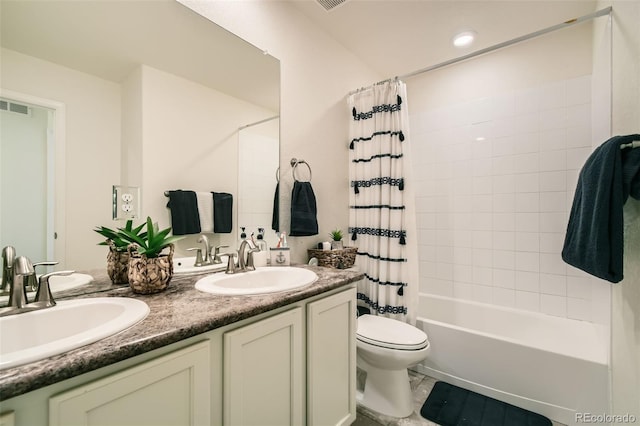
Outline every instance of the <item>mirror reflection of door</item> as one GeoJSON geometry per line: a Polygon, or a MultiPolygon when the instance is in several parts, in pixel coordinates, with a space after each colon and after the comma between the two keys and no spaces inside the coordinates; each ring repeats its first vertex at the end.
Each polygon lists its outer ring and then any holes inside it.
{"type": "Polygon", "coordinates": [[[2,98],[0,102],[0,246],[14,245],[17,255],[27,256],[33,263],[53,259],[53,233],[51,228],[53,220],[52,191],[54,140],[54,111],[46,108],[2,98]]]}

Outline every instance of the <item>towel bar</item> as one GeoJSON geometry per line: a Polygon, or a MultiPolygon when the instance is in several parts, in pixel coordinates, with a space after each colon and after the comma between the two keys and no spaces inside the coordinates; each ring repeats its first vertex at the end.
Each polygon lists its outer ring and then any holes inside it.
{"type": "Polygon", "coordinates": [[[309,181],[311,181],[312,177],[312,171],[310,165],[304,160],[300,159],[292,158],[290,162],[290,163],[292,167],[292,175],[294,179],[294,181],[298,181],[298,180],[295,175],[296,167],[300,164],[304,164],[308,167],[309,171],[309,181]]]}
{"type": "Polygon", "coordinates": [[[631,148],[636,148],[640,147],[640,140],[638,141],[634,141],[626,144],[622,144],[620,147],[620,149],[631,148]]]}

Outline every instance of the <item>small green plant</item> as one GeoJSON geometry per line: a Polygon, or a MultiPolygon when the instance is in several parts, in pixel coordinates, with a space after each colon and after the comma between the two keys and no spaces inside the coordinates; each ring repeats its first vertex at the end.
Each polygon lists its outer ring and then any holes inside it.
{"type": "Polygon", "coordinates": [[[329,233],[333,241],[341,241],[343,237],[343,234],[341,230],[339,229],[335,229],[329,233]]]}
{"type": "Polygon", "coordinates": [[[159,256],[162,250],[174,242],[183,239],[183,236],[167,236],[171,230],[170,227],[160,231],[159,232],[157,223],[153,223],[151,218],[147,216],[146,225],[146,231],[141,234],[136,233],[134,229],[121,228],[117,233],[121,239],[137,245],[136,252],[141,255],[144,255],[148,258],[155,258],[159,256]]]}
{"type": "Polygon", "coordinates": [[[94,231],[105,237],[107,239],[98,245],[108,245],[111,241],[117,251],[126,251],[127,247],[131,242],[129,238],[125,238],[121,233],[122,229],[123,229],[132,234],[143,237],[140,232],[145,225],[144,223],[133,229],[133,220],[128,220],[124,228],[116,230],[111,229],[103,226],[94,228],[94,231]]]}

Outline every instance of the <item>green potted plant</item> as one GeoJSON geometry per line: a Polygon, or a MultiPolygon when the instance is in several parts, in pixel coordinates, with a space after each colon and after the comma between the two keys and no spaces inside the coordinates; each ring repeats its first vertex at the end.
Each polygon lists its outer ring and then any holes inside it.
{"type": "Polygon", "coordinates": [[[173,257],[174,247],[173,243],[185,237],[182,236],[169,236],[171,229],[158,230],[158,225],[147,216],[145,233],[137,233],[134,229],[120,228],[117,236],[130,243],[127,249],[130,255],[128,267],[128,280],[133,292],[144,294],[156,293],[165,289],[172,278],[173,272],[173,257]],[[164,248],[169,248],[169,254],[163,254],[164,248]]]}
{"type": "MultiPolygon", "coordinates": [[[[130,243],[129,239],[124,239],[120,234],[120,230],[115,230],[102,226],[93,230],[107,239],[98,244],[109,246],[109,251],[107,257],[107,272],[109,277],[114,284],[128,284],[128,265],[130,256],[127,248],[130,243]]],[[[138,235],[144,226],[143,224],[133,229],[133,220],[128,220],[124,229],[133,234],[138,235]]]]}
{"type": "Polygon", "coordinates": [[[342,249],[343,247],[343,241],[342,243],[343,234],[341,230],[340,229],[336,229],[332,231],[328,234],[332,237],[331,246],[332,250],[338,249],[342,249]]]}

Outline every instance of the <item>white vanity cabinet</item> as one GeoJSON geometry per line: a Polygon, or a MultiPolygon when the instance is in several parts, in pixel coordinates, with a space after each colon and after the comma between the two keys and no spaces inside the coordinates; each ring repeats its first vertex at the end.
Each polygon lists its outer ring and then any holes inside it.
{"type": "Polygon", "coordinates": [[[139,365],[54,396],[49,399],[49,426],[85,425],[90,426],[107,425],[166,426],[210,425],[210,343],[205,341],[157,358],[139,365]]]}
{"type": "Polygon", "coordinates": [[[304,425],[303,411],[304,395],[303,370],[303,355],[304,351],[303,338],[303,308],[296,308],[224,334],[223,425],[304,425]]]}
{"type": "Polygon", "coordinates": [[[355,398],[356,380],[356,290],[354,288],[307,304],[307,424],[311,426],[336,425],[350,425],[356,418],[356,402],[355,398]]]}
{"type": "Polygon", "coordinates": [[[352,424],[356,417],[355,394],[355,362],[356,288],[352,284],[242,320],[88,373],[0,402],[0,413],[15,416],[1,418],[8,426],[13,419],[16,426],[46,425],[55,426],[88,425],[131,426],[194,425],[298,425],[321,426],[352,424]]]}

